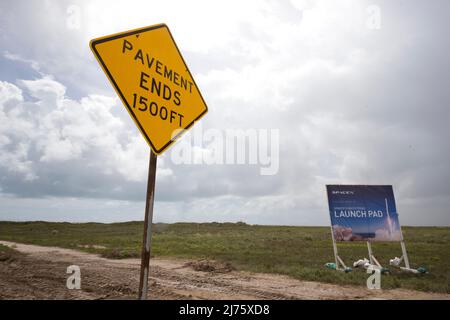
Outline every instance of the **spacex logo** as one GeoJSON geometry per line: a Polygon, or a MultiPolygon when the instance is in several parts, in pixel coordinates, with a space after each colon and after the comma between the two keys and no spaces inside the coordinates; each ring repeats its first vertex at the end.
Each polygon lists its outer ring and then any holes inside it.
{"type": "Polygon", "coordinates": [[[354,191],[332,191],[332,194],[336,194],[347,195],[353,195],[354,193],[354,191]]]}

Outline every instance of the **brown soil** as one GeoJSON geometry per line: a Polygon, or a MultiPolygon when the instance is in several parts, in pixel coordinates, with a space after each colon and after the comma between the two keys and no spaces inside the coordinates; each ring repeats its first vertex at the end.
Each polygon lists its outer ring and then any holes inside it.
{"type": "Polygon", "coordinates": [[[235,270],[235,268],[229,263],[222,263],[214,261],[206,260],[200,260],[198,261],[190,261],[184,264],[183,266],[185,267],[189,267],[196,271],[213,272],[230,272],[235,270]]]}
{"type": "MultiPolygon", "coordinates": [[[[1,241],[0,243],[14,248],[17,252],[0,254],[0,299],[134,299],[137,295],[140,260],[136,259],[113,260],[100,257],[96,255],[68,249],[30,245],[1,241]],[[78,265],[81,270],[81,290],[66,289],[67,269],[69,265],[78,265]]],[[[388,290],[369,290],[362,286],[344,286],[296,280],[282,275],[261,274],[237,271],[230,265],[205,260],[193,261],[178,259],[153,258],[151,264],[149,299],[421,299],[450,299],[450,295],[430,293],[400,289],[388,290]]]]}

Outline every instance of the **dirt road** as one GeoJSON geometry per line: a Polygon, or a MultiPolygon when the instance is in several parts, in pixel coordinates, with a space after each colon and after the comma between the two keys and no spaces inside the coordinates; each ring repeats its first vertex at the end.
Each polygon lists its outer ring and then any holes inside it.
{"type": "MultiPolygon", "coordinates": [[[[139,259],[113,260],[74,250],[23,244],[1,241],[0,244],[11,247],[20,252],[0,256],[0,299],[134,299],[137,295],[139,268],[140,263],[139,259]],[[69,265],[78,265],[81,270],[81,290],[70,290],[66,288],[66,270],[69,265]]],[[[450,299],[450,295],[429,293],[399,289],[391,290],[369,290],[363,287],[343,286],[296,280],[285,276],[269,274],[258,274],[231,270],[230,266],[206,262],[202,263],[178,259],[165,259],[157,258],[151,261],[149,299],[450,299]]]]}

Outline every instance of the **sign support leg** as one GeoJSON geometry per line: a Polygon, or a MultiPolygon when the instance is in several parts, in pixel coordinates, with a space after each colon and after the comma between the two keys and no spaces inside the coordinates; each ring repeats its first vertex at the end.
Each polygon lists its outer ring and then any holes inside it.
{"type": "Polygon", "coordinates": [[[155,153],[150,149],[150,157],[149,164],[148,179],[145,211],[144,228],[143,243],[141,257],[140,284],[139,282],[139,300],[146,300],[148,291],[148,280],[150,267],[149,264],[150,260],[151,242],[151,229],[153,217],[154,194],[157,162],[157,157],[155,153]]]}
{"type": "Polygon", "coordinates": [[[373,258],[373,254],[371,246],[371,244],[368,240],[367,243],[369,258],[370,264],[374,265],[372,264],[374,264],[373,258]]]}
{"type": "Polygon", "coordinates": [[[338,253],[337,244],[335,240],[334,235],[333,229],[331,226],[331,231],[332,237],[333,247],[335,259],[336,270],[344,271],[348,268],[347,267],[343,261],[339,256],[338,253]],[[341,267],[342,265],[342,269],[341,267]]]}
{"type": "Polygon", "coordinates": [[[400,267],[401,270],[414,273],[419,273],[419,271],[415,269],[411,269],[409,260],[406,248],[406,245],[404,241],[402,229],[400,229],[401,235],[401,240],[400,242],[402,251],[402,255],[401,259],[404,261],[405,267],[400,267]]]}
{"type": "Polygon", "coordinates": [[[408,269],[410,269],[410,266],[408,257],[406,249],[406,245],[405,245],[404,241],[401,241],[401,245],[403,258],[405,263],[405,267],[408,269]]]}
{"type": "Polygon", "coordinates": [[[334,237],[333,229],[331,226],[331,231],[333,246],[334,253],[335,259],[336,270],[340,269],[339,268],[338,253],[337,245],[334,237]]]}
{"type": "Polygon", "coordinates": [[[371,265],[375,265],[381,268],[382,268],[381,264],[378,261],[373,254],[372,248],[371,246],[371,242],[369,241],[367,241],[367,244],[369,256],[369,260],[371,265]]]}

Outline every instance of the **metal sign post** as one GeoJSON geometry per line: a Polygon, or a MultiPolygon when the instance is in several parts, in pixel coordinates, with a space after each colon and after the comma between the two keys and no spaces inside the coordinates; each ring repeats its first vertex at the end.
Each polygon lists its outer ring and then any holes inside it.
{"type": "Polygon", "coordinates": [[[150,151],[149,168],[145,211],[144,228],[143,242],[141,258],[140,283],[139,284],[139,300],[146,300],[148,291],[148,281],[150,266],[149,267],[151,248],[151,238],[152,234],[151,231],[153,216],[154,194],[155,188],[155,184],[157,161],[157,156],[151,149],[150,151]]]}

